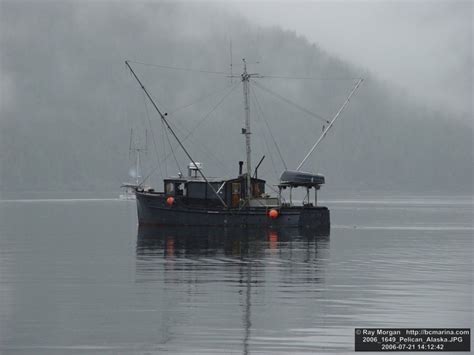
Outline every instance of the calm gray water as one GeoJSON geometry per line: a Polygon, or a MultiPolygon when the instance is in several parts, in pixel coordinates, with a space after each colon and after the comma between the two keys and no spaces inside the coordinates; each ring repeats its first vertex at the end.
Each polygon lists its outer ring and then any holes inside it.
{"type": "Polygon", "coordinates": [[[354,327],[471,327],[473,323],[473,199],[433,197],[429,198],[354,200],[335,200],[326,202],[332,213],[332,228],[330,237],[295,231],[171,230],[137,230],[134,202],[111,200],[42,200],[0,201],[0,353],[54,354],[87,353],[105,354],[154,353],[205,354],[214,353],[237,354],[269,353],[352,352],[354,327]]]}

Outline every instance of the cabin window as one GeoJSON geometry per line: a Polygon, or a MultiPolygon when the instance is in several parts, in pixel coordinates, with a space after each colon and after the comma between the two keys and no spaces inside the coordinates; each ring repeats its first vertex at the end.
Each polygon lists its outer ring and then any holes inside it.
{"type": "Polygon", "coordinates": [[[183,196],[184,194],[184,187],[185,189],[184,183],[176,183],[175,186],[176,196],[183,196]]]}
{"type": "Polygon", "coordinates": [[[259,185],[258,183],[254,183],[252,184],[253,190],[253,197],[260,197],[261,194],[259,185]]]}
{"type": "MultiPolygon", "coordinates": [[[[186,191],[187,197],[191,198],[208,199],[214,200],[218,198],[216,194],[214,193],[213,189],[216,191],[221,187],[222,183],[215,182],[211,182],[212,188],[205,182],[190,182],[187,184],[186,191]]],[[[221,196],[224,194],[222,189],[219,194],[221,196]]]]}
{"type": "Polygon", "coordinates": [[[240,183],[232,183],[232,194],[239,195],[240,198],[241,185],[240,183]]]}
{"type": "Polygon", "coordinates": [[[196,182],[192,182],[194,183],[188,183],[187,192],[187,196],[191,198],[199,198],[204,199],[206,194],[206,183],[196,182]]]}
{"type": "Polygon", "coordinates": [[[175,190],[174,187],[174,183],[170,182],[167,182],[165,186],[165,191],[167,195],[174,195],[175,190]]]}
{"type": "Polygon", "coordinates": [[[262,196],[265,192],[265,184],[261,182],[256,181],[252,183],[252,196],[257,198],[262,196]]]}

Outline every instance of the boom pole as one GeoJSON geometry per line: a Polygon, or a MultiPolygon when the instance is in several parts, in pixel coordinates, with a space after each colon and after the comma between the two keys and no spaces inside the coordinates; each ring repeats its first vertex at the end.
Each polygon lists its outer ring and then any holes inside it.
{"type": "Polygon", "coordinates": [[[364,79],[360,78],[350,93],[348,97],[344,103],[331,121],[328,126],[323,132],[322,134],[298,166],[296,170],[296,171],[300,171],[301,168],[312,153],[326,135],[342,112],[345,108],[349,102],[354,93],[355,93],[363,81],[364,79]]]}
{"type": "Polygon", "coordinates": [[[214,188],[210,183],[194,160],[190,155],[169,124],[165,117],[166,113],[164,114],[161,112],[148,92],[130,65],[128,60],[126,60],[125,63],[147,96],[150,101],[162,120],[165,124],[168,129],[172,134],[188,158],[198,170],[201,176],[205,181],[218,198],[225,208],[227,208],[227,204],[223,200],[218,194],[214,188]]]}

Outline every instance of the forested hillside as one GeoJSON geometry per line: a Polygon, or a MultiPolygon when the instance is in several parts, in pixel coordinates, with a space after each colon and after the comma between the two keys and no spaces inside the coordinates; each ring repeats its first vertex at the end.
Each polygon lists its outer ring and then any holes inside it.
{"type": "MultiPolygon", "coordinates": [[[[124,64],[125,59],[147,63],[225,73],[230,71],[229,41],[232,40],[233,74],[242,72],[241,58],[246,58],[250,71],[269,76],[251,85],[252,138],[254,143],[253,160],[255,164],[265,154],[259,176],[275,182],[284,167],[272,139],[273,135],[288,168],[295,168],[322,131],[323,124],[316,116],[330,119],[344,101],[358,77],[365,77],[365,82],[324,142],[302,169],[322,173],[327,179],[327,189],[423,192],[472,192],[472,117],[454,117],[448,112],[435,112],[418,100],[380,81],[370,73],[370,68],[359,68],[329,55],[321,48],[295,33],[275,28],[262,28],[212,5],[167,4],[75,3],[32,3],[28,7],[2,1],[0,15],[1,87],[0,128],[0,191],[44,190],[113,191],[126,179],[132,162],[128,153],[130,127],[139,132],[152,131],[143,168],[147,174],[157,165],[157,160],[170,153],[169,138],[181,168],[185,169],[188,160],[164,132],[162,124],[124,64]],[[266,88],[316,114],[311,116],[260,87],[266,88]]],[[[237,161],[244,159],[244,137],[239,133],[244,123],[242,88],[237,79],[230,79],[225,74],[178,70],[131,63],[183,139],[192,132],[185,142],[195,159],[202,162],[209,175],[234,175],[238,169],[237,161]]],[[[157,185],[163,175],[178,173],[175,160],[171,157],[153,175],[150,182],[157,185]]]]}

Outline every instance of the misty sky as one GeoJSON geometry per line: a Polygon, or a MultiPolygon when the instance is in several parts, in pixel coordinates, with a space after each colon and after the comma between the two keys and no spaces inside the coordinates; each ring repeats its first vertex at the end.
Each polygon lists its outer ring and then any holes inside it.
{"type": "MultiPolygon", "coordinates": [[[[473,84],[473,64],[472,29],[473,9],[472,0],[447,0],[381,1],[370,0],[310,1],[243,1],[227,0],[219,2],[209,1],[214,4],[220,4],[228,12],[240,13],[258,25],[265,26],[278,25],[302,35],[329,52],[337,55],[343,59],[360,67],[362,71],[368,69],[415,99],[433,108],[458,113],[472,120],[473,84]]],[[[8,73],[2,73],[2,105],[10,102],[11,84],[8,73]]],[[[97,0],[103,5],[116,0],[97,0]]],[[[179,2],[183,4],[202,1],[184,0],[179,2]]],[[[231,39],[233,33],[227,33],[231,39]]]]}
{"type": "Polygon", "coordinates": [[[325,49],[365,69],[369,69],[380,77],[396,85],[410,95],[414,95],[436,109],[448,109],[472,118],[472,102],[473,98],[472,83],[473,54],[472,39],[473,2],[446,0],[380,1],[369,0],[363,1],[341,0],[337,1],[262,1],[258,2],[240,1],[229,1],[230,6],[260,25],[279,25],[305,36],[325,49]]]}

